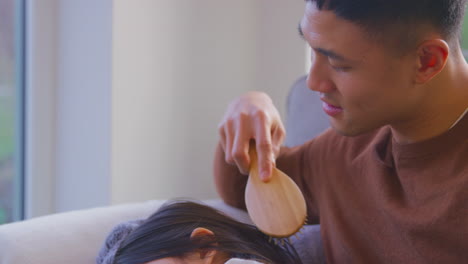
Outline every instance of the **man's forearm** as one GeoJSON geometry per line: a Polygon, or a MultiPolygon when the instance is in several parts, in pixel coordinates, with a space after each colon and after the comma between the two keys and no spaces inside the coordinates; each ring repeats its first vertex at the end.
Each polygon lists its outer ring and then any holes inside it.
{"type": "Polygon", "coordinates": [[[220,144],[218,144],[215,155],[214,164],[214,178],[216,186],[218,193],[223,200],[227,204],[238,208],[245,209],[245,201],[244,197],[245,189],[248,177],[241,174],[235,165],[231,165],[226,163],[225,159],[224,152],[220,144]]]}

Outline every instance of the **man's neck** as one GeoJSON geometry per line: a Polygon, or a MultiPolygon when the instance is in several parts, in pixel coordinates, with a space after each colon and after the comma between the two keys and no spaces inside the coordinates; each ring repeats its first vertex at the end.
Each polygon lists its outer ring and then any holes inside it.
{"type": "Polygon", "coordinates": [[[412,118],[398,124],[391,124],[393,134],[396,141],[401,144],[408,144],[423,141],[435,137],[448,131],[459,121],[466,112],[468,107],[468,67],[463,58],[463,62],[450,64],[447,67],[446,71],[433,83],[431,83],[431,92],[435,92],[433,96],[429,96],[427,101],[412,118]]]}
{"type": "Polygon", "coordinates": [[[432,119],[428,119],[425,121],[419,122],[415,122],[411,124],[404,128],[400,127],[391,126],[393,135],[396,141],[401,144],[408,144],[423,141],[437,136],[442,134],[446,132],[456,125],[456,124],[466,114],[468,108],[463,109],[465,110],[458,111],[458,115],[449,115],[455,118],[444,118],[442,121],[441,118],[435,117],[432,119]],[[439,124],[441,125],[434,125],[439,124]]]}
{"type": "Polygon", "coordinates": [[[459,121],[463,119],[466,114],[467,116],[468,111],[468,107],[467,107],[460,117],[455,121],[449,129],[451,129],[458,124],[459,121]]]}

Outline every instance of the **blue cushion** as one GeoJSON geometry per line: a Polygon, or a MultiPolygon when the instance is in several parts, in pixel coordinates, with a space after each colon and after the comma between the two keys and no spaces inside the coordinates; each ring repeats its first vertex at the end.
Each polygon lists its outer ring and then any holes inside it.
{"type": "Polygon", "coordinates": [[[317,92],[311,91],[306,84],[306,76],[303,76],[294,83],[289,93],[287,100],[287,111],[285,128],[286,130],[285,146],[294,146],[302,144],[321,133],[329,127],[329,123],[328,116],[322,111],[322,103],[317,92]]]}

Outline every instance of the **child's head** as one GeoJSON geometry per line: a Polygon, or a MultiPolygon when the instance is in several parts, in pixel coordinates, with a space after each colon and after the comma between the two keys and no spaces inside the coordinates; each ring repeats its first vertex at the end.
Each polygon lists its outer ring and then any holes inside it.
{"type": "Polygon", "coordinates": [[[269,242],[269,237],[259,231],[256,227],[239,222],[210,207],[193,202],[183,201],[176,201],[164,205],[127,236],[120,245],[115,257],[115,264],[172,263],[223,263],[230,258],[253,259],[264,263],[291,264],[301,262],[294,249],[289,243],[279,245],[269,242]],[[183,262],[160,262],[165,260],[170,261],[185,261],[183,262]]]}

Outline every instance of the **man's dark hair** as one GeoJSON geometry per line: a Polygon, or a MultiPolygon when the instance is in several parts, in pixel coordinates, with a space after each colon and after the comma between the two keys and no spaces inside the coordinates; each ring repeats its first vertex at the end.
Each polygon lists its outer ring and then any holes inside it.
{"type": "Polygon", "coordinates": [[[164,205],[156,212],[147,219],[124,240],[117,252],[114,264],[140,264],[167,257],[181,257],[200,249],[214,249],[226,253],[231,257],[255,260],[270,264],[298,264],[302,263],[293,246],[287,241],[280,245],[268,241],[269,237],[261,232],[254,226],[239,222],[208,206],[188,201],[175,201],[164,205]],[[215,232],[212,238],[191,239],[191,232],[198,227],[203,227],[215,232]]]}
{"type": "MultiPolygon", "coordinates": [[[[412,42],[417,41],[419,32],[422,27],[427,27],[437,31],[447,42],[459,41],[461,33],[461,28],[465,10],[466,0],[306,0],[306,2],[315,2],[319,10],[333,11],[339,17],[357,24],[367,31],[371,36],[384,41],[386,35],[393,36],[388,33],[397,33],[402,40],[398,40],[400,45],[406,46],[417,44],[412,42]]],[[[399,47],[402,48],[410,48],[408,47],[399,47]]]]}

